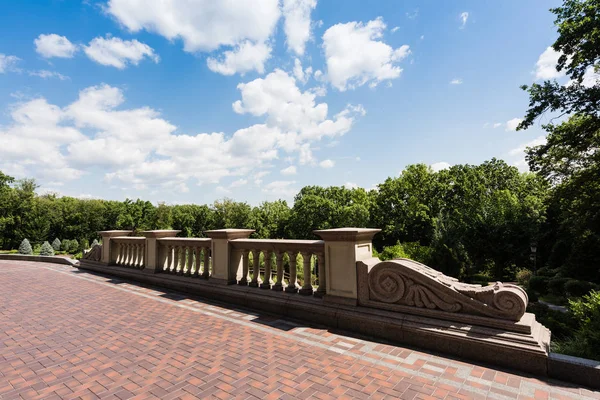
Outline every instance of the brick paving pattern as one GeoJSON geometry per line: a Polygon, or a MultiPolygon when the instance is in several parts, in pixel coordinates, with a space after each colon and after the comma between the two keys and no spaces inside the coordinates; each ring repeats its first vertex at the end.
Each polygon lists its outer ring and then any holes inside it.
{"type": "Polygon", "coordinates": [[[325,329],[197,299],[184,295],[84,272],[68,266],[28,262],[0,261],[0,399],[90,399],[94,398],[129,399],[259,398],[264,399],[291,398],[339,399],[345,398],[448,399],[600,399],[600,393],[557,381],[543,380],[483,367],[406,348],[335,333],[325,329]]]}

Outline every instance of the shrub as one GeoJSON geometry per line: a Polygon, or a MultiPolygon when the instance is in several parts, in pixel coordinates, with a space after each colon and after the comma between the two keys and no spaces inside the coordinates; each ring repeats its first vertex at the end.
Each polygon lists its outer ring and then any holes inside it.
{"type": "Polygon", "coordinates": [[[567,296],[572,297],[581,297],[589,293],[592,289],[597,289],[597,285],[590,282],[572,279],[569,279],[564,285],[564,289],[567,296]]]}
{"type": "Polygon", "coordinates": [[[69,252],[74,253],[78,252],[79,250],[79,244],[77,240],[75,239],[74,239],[70,241],[69,250],[69,252]]]}
{"type": "Polygon", "coordinates": [[[565,285],[569,278],[555,277],[556,278],[551,278],[548,282],[548,293],[558,296],[564,296],[565,294],[565,285]]]}
{"type": "Polygon", "coordinates": [[[541,276],[532,276],[529,281],[529,288],[530,290],[542,295],[547,293],[548,289],[548,283],[549,279],[547,277],[541,276]]]}
{"type": "Polygon", "coordinates": [[[401,258],[409,258],[409,256],[404,250],[403,246],[399,243],[395,244],[397,245],[384,247],[383,251],[379,255],[381,260],[389,260],[401,258]]]}
{"type": "Polygon", "coordinates": [[[71,244],[70,240],[66,239],[64,239],[61,244],[61,250],[65,252],[68,252],[70,249],[71,244]]]}
{"type": "Polygon", "coordinates": [[[523,286],[523,287],[527,288],[529,284],[529,282],[532,276],[532,272],[530,270],[526,269],[520,269],[516,274],[516,279],[519,285],[523,286]]]}
{"type": "Polygon", "coordinates": [[[85,250],[89,249],[89,243],[88,239],[84,239],[86,238],[82,239],[81,238],[80,246],[78,250],[81,252],[83,252],[85,250]]]}
{"type": "Polygon", "coordinates": [[[99,243],[97,239],[94,239],[91,245],[91,249],[92,248],[97,245],[99,245],[99,243]]]}
{"type": "Polygon", "coordinates": [[[29,255],[33,254],[33,250],[29,241],[27,240],[29,239],[23,239],[23,240],[20,245],[18,251],[19,249],[19,254],[29,255]]]}
{"type": "Polygon", "coordinates": [[[534,303],[538,301],[538,296],[536,292],[528,288],[527,287],[526,291],[528,298],[528,299],[530,303],[534,303]]]}
{"type": "Polygon", "coordinates": [[[45,256],[53,256],[54,254],[54,250],[52,246],[50,245],[48,241],[45,241],[41,247],[40,251],[40,255],[45,256]]]}
{"type": "Polygon", "coordinates": [[[60,251],[61,249],[61,241],[57,238],[56,237],[52,243],[52,247],[54,251],[60,251]]]}
{"type": "Polygon", "coordinates": [[[593,290],[588,294],[584,295],[581,299],[573,300],[569,300],[569,308],[575,319],[579,327],[573,336],[573,340],[563,343],[562,352],[575,356],[600,360],[600,292],[593,290]]]}

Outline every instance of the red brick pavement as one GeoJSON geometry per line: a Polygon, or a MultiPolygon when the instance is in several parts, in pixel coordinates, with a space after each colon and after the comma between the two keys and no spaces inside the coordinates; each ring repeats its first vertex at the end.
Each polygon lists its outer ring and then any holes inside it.
{"type": "Polygon", "coordinates": [[[107,398],[111,399],[276,398],[306,398],[327,399],[350,398],[453,399],[489,398],[500,399],[561,399],[600,398],[600,394],[559,382],[538,380],[404,348],[334,333],[324,329],[193,299],[189,297],[87,273],[67,266],[24,262],[0,261],[0,399],[107,398]]]}

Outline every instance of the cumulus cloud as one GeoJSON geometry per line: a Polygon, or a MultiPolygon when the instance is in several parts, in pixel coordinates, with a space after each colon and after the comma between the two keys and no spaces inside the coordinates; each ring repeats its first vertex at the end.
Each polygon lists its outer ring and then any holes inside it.
{"type": "Polygon", "coordinates": [[[87,56],[92,60],[102,65],[115,67],[119,69],[125,69],[129,64],[138,65],[144,58],[148,58],[157,63],[160,59],[151,47],[134,39],[129,41],[114,37],[97,37],[90,41],[89,46],[84,46],[84,50],[87,56]]]}
{"type": "Polygon", "coordinates": [[[294,181],[274,181],[267,184],[262,188],[262,192],[269,196],[280,198],[280,197],[289,198],[293,197],[298,191],[296,188],[292,187],[296,182],[294,181]]]}
{"type": "MultiPolygon", "coordinates": [[[[522,119],[518,118],[514,118],[506,122],[506,131],[516,131],[516,129],[518,126],[522,121],[522,119]]],[[[494,127],[496,127],[496,124],[494,124],[494,127]]]]}
{"type": "Polygon", "coordinates": [[[214,71],[228,75],[238,72],[242,73],[252,70],[260,71],[270,55],[270,47],[266,44],[273,33],[281,14],[278,0],[240,0],[236,1],[192,0],[173,1],[153,0],[109,0],[105,10],[132,33],[146,30],[160,35],[172,41],[178,39],[182,40],[184,50],[188,52],[208,52],[226,50],[223,54],[212,56],[209,61],[209,68],[214,71]]]}
{"type": "Polygon", "coordinates": [[[231,187],[242,185],[251,180],[258,185],[282,152],[293,155],[300,164],[313,163],[312,146],[324,137],[341,136],[351,128],[362,107],[350,105],[329,119],[327,103],[316,104],[314,93],[299,90],[293,77],[278,69],[266,77],[240,85],[241,100],[233,104],[236,111],[262,118],[261,122],[238,130],[230,134],[220,132],[188,134],[177,132],[177,127],[162,117],[159,112],[149,107],[126,108],[124,94],[121,89],[104,84],[83,89],[76,100],[64,107],[52,105],[43,97],[16,104],[11,108],[11,123],[0,128],[0,142],[7,144],[0,148],[0,169],[17,176],[28,176],[62,182],[79,178],[89,171],[100,168],[105,171],[104,181],[141,189],[157,189],[184,192],[191,181],[197,184],[218,183],[225,177],[237,178],[231,187]]]}
{"type": "Polygon", "coordinates": [[[311,31],[311,13],[317,4],[317,0],[283,0],[284,31],[286,35],[288,48],[298,55],[304,55],[306,42],[310,39],[311,31]]]}
{"type": "Polygon", "coordinates": [[[290,166],[281,170],[280,173],[283,175],[294,175],[297,173],[297,169],[294,165],[290,166]]]}
{"type": "Polygon", "coordinates": [[[20,60],[18,57],[10,55],[7,56],[7,55],[0,53],[0,73],[4,73],[16,70],[16,65],[20,60]]]}
{"type": "Polygon", "coordinates": [[[494,123],[493,126],[494,129],[499,127],[502,126],[502,123],[498,122],[496,123],[494,123]]]}
{"type": "Polygon", "coordinates": [[[335,166],[335,162],[329,159],[328,159],[321,161],[319,164],[320,167],[323,168],[327,169],[331,168],[335,166]]]}
{"type": "Polygon", "coordinates": [[[528,147],[533,147],[545,144],[546,142],[546,136],[540,136],[532,140],[524,143],[523,143],[509,151],[509,155],[518,158],[511,163],[518,168],[521,172],[525,172],[529,171],[529,166],[525,158],[525,152],[528,147]]]}
{"type": "Polygon", "coordinates": [[[460,78],[456,78],[452,80],[451,79],[450,84],[455,85],[459,85],[463,83],[463,80],[460,78]]]}
{"type": "Polygon", "coordinates": [[[555,51],[552,47],[548,47],[539,57],[536,63],[535,76],[535,80],[543,80],[559,78],[565,75],[561,70],[561,72],[557,71],[556,66],[561,53],[555,51]]]}
{"type": "Polygon", "coordinates": [[[469,13],[467,12],[462,12],[459,16],[461,23],[461,29],[464,28],[467,22],[469,17],[469,13]]]}
{"type": "Polygon", "coordinates": [[[349,190],[356,189],[359,187],[358,184],[352,182],[348,182],[343,185],[346,189],[351,189],[349,190]]]}
{"type": "Polygon", "coordinates": [[[237,73],[243,74],[250,71],[254,70],[261,74],[264,73],[264,64],[270,58],[272,49],[268,44],[264,43],[255,44],[250,41],[246,41],[236,46],[233,50],[226,51],[218,58],[209,57],[207,63],[210,70],[225,75],[233,75],[237,73]]]}
{"type": "Polygon", "coordinates": [[[325,52],[328,78],[332,85],[341,91],[369,83],[371,87],[375,87],[379,82],[398,78],[403,70],[397,64],[410,54],[409,45],[404,45],[395,49],[380,40],[386,27],[382,18],[378,18],[365,24],[361,22],[351,22],[332,26],[323,34],[323,45],[325,52]]]}
{"type": "Polygon", "coordinates": [[[63,58],[72,58],[78,50],[77,46],[69,41],[66,37],[55,34],[40,34],[34,41],[36,52],[45,58],[50,58],[54,57],[63,58]]]}
{"type": "Polygon", "coordinates": [[[294,76],[296,79],[304,84],[307,83],[308,79],[311,77],[312,73],[312,67],[310,67],[310,66],[305,69],[303,69],[301,61],[297,58],[294,61],[294,65],[293,72],[294,76]]]}
{"type": "Polygon", "coordinates": [[[437,162],[430,165],[430,166],[434,172],[438,172],[441,170],[450,168],[451,165],[449,163],[445,162],[437,162]]]}

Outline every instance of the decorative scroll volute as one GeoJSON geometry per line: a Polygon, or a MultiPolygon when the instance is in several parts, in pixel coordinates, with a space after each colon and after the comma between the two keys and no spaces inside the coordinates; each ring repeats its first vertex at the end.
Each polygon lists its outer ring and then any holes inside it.
{"type": "Polygon", "coordinates": [[[101,259],[102,251],[102,245],[98,244],[93,246],[90,250],[85,253],[82,258],[86,260],[94,261],[98,261],[98,263],[101,259]]]}
{"type": "Polygon", "coordinates": [[[438,310],[453,313],[461,313],[517,321],[525,314],[528,299],[524,290],[517,286],[498,282],[493,285],[486,286],[467,284],[458,282],[455,278],[449,277],[431,268],[412,260],[404,259],[399,259],[377,263],[368,273],[369,300],[390,304],[438,310]]]}

